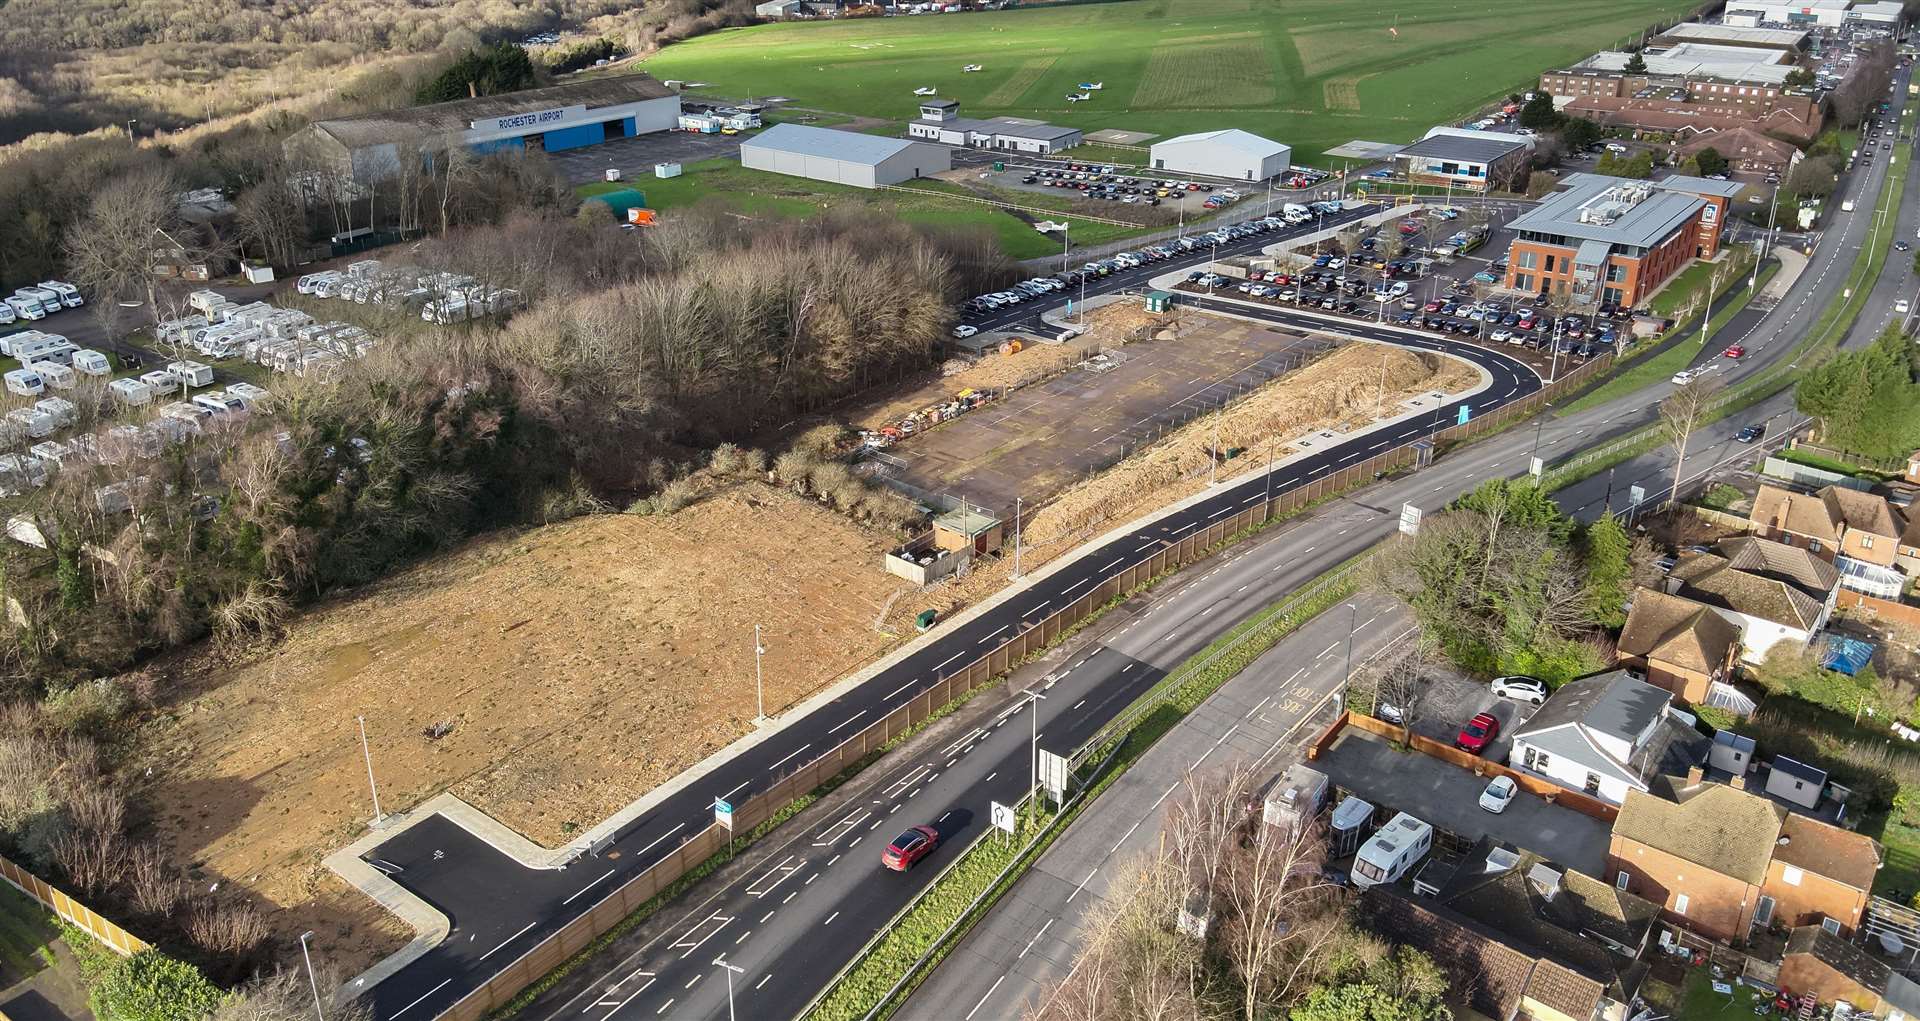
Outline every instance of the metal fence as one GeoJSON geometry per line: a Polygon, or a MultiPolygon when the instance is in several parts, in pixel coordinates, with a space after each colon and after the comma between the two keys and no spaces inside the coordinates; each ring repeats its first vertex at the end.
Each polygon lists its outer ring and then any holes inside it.
{"type": "MultiPolygon", "coordinates": [[[[1027,658],[1042,651],[1113,598],[1205,556],[1227,537],[1372,479],[1378,474],[1414,464],[1416,447],[1409,442],[1338,470],[1321,473],[1307,482],[1193,529],[1143,560],[1091,587],[1083,596],[1023,630],[993,650],[936,681],[920,695],[735,807],[734,827],[749,832],[801,796],[904,733],[955,699],[995,681],[1027,658]]],[[[597,938],[691,869],[726,846],[730,832],[712,823],[688,839],[664,859],[609,892],[589,910],[511,962],[482,985],[438,1016],[456,1021],[478,1021],[597,938]]],[[[1463,424],[1444,429],[1429,438],[1436,442],[1456,442],[1483,435],[1530,413],[1612,363],[1609,355],[1580,366],[1538,392],[1463,424]]]]}
{"type": "Polygon", "coordinates": [[[0,856],[0,878],[45,906],[59,917],[84,930],[104,946],[127,957],[148,948],[148,944],[92,910],[84,904],[5,858],[0,856]]]}

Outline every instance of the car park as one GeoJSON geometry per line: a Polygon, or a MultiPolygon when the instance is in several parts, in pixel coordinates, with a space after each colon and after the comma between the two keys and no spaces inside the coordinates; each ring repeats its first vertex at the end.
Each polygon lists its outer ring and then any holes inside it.
{"type": "Polygon", "coordinates": [[[890,842],[883,852],[882,865],[891,870],[903,872],[937,848],[940,842],[940,833],[931,826],[920,825],[911,827],[890,842]]]}
{"type": "Polygon", "coordinates": [[[1478,799],[1479,806],[1486,811],[1497,814],[1504,812],[1517,794],[1517,783],[1511,776],[1503,774],[1494,778],[1487,786],[1478,799]]]}

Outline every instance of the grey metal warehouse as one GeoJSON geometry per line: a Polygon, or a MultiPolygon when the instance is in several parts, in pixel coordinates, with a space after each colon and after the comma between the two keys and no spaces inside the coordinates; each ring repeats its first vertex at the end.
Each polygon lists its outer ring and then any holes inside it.
{"type": "Polygon", "coordinates": [[[743,167],[864,188],[873,188],[951,170],[951,151],[942,145],[794,124],[780,124],[741,144],[740,156],[743,167]]]}
{"type": "Polygon", "coordinates": [[[604,141],[674,129],[680,113],[680,97],[648,74],[633,74],[317,122],[287,139],[287,152],[315,157],[364,184],[396,174],[403,149],[431,162],[432,154],[460,145],[477,154],[501,151],[559,151],[599,144],[604,141]]]}
{"type": "Polygon", "coordinates": [[[1239,129],[1224,129],[1179,136],[1152,144],[1150,151],[1151,165],[1154,169],[1227,178],[1244,181],[1261,181],[1284,174],[1290,167],[1291,150],[1288,146],[1239,129]]]}

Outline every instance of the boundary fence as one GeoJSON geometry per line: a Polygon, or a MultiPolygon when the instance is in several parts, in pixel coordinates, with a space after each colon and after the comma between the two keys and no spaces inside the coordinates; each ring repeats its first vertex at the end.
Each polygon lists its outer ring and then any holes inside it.
{"type": "Polygon", "coordinates": [[[124,956],[129,956],[149,948],[148,944],[92,910],[79,901],[7,859],[0,857],[0,878],[43,905],[64,920],[84,930],[105,947],[124,956]]]}
{"type": "Polygon", "coordinates": [[[1062,210],[1025,205],[949,191],[891,185],[877,185],[877,189],[916,195],[953,199],[1008,210],[1037,214],[1046,219],[1051,220],[1056,217],[1084,220],[1123,227],[1143,229],[1157,229],[1160,225],[1148,224],[1062,210]]]}
{"type": "MultiPolygon", "coordinates": [[[[1229,537],[1391,471],[1416,463],[1416,440],[1322,475],[1192,530],[1141,561],[1091,587],[1083,596],[1019,632],[995,649],[939,679],[920,695],[734,808],[734,830],[749,831],[852,764],[884,746],[959,697],[994,682],[1031,655],[1039,653],[1109,602],[1156,578],[1202,558],[1229,537]]],[[[692,835],[668,856],[608,892],[588,910],[512,961],[479,987],[437,1016],[454,1021],[478,1021],[571,957],[693,867],[727,846],[730,831],[715,823],[692,835]]],[[[1574,369],[1533,394],[1466,422],[1425,437],[1437,446],[1479,437],[1532,414],[1611,364],[1612,355],[1604,355],[1574,369]]]]}

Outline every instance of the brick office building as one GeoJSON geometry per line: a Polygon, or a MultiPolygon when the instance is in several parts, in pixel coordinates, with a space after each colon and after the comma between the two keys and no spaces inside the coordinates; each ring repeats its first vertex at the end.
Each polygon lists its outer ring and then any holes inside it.
{"type": "Polygon", "coordinates": [[[1606,50],[1570,67],[1541,74],[1540,88],[1556,98],[1556,106],[1569,115],[1585,117],[1608,127],[1682,133],[1750,126],[1771,134],[1808,141],[1818,133],[1822,120],[1819,102],[1809,89],[1787,87],[1786,79],[1796,68],[1797,51],[1685,42],[1662,50],[1650,49],[1641,55],[1647,70],[1630,73],[1625,70],[1632,54],[1606,50]]]}
{"type": "Polygon", "coordinates": [[[1504,285],[1508,290],[1541,296],[1567,296],[1573,305],[1636,306],[1694,259],[1712,259],[1718,254],[1729,205],[1741,184],[1675,175],[1655,183],[1593,174],[1573,174],[1562,180],[1565,187],[1509,223],[1516,236],[1511,246],[1504,285]]]}

